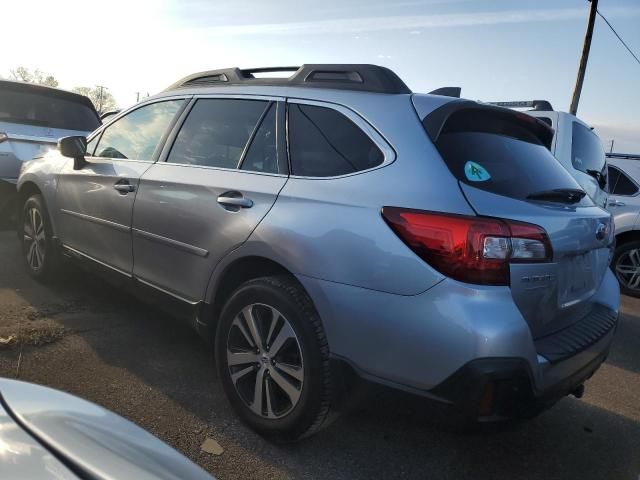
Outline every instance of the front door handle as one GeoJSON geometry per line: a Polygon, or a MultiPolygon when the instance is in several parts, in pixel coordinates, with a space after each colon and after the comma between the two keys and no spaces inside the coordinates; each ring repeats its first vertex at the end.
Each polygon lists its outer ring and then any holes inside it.
{"type": "Polygon", "coordinates": [[[251,208],[253,205],[253,201],[249,199],[242,197],[236,197],[226,196],[223,194],[217,198],[217,202],[224,206],[236,207],[245,208],[251,208]]]}
{"type": "Polygon", "coordinates": [[[609,203],[608,201],[608,206],[625,206],[626,204],[624,202],[618,201],[615,199],[610,199],[609,203]]]}
{"type": "Polygon", "coordinates": [[[136,191],[135,190],[135,186],[130,184],[128,180],[120,180],[115,184],[114,184],[113,188],[119,192],[124,195],[125,194],[136,191]]]}

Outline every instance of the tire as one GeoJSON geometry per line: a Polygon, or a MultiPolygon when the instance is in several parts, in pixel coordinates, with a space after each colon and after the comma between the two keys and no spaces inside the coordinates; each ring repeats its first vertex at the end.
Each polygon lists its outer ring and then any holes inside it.
{"type": "Polygon", "coordinates": [[[19,231],[19,237],[22,247],[23,260],[29,274],[38,281],[45,281],[49,279],[58,266],[58,252],[54,240],[50,220],[41,194],[35,194],[28,198],[24,204],[22,209],[20,221],[18,225],[19,231]]]}
{"type": "Polygon", "coordinates": [[[243,284],[235,291],[224,306],[217,329],[215,347],[218,371],[228,398],[243,421],[263,436],[275,441],[290,442],[312,435],[327,425],[334,416],[331,407],[331,385],[328,344],[320,319],[308,296],[295,280],[287,276],[275,276],[255,279],[243,284]],[[260,341],[256,342],[248,319],[252,319],[260,341]],[[254,394],[259,384],[262,393],[259,397],[254,394]],[[233,357],[239,354],[244,357],[233,357]]]}
{"type": "Polygon", "coordinates": [[[640,241],[631,241],[618,245],[616,249],[611,263],[611,267],[620,285],[622,293],[633,297],[640,298],[640,241]]]}

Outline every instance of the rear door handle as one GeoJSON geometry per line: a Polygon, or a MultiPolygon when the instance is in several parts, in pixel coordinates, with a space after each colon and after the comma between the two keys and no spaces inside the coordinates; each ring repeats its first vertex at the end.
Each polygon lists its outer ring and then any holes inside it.
{"type": "Polygon", "coordinates": [[[135,191],[135,186],[130,184],[128,180],[124,179],[125,180],[120,180],[115,184],[114,184],[113,188],[118,191],[122,194],[126,194],[135,191]]]}
{"type": "Polygon", "coordinates": [[[226,196],[230,194],[228,192],[227,194],[223,194],[217,197],[217,202],[223,206],[245,208],[251,208],[253,205],[253,201],[249,199],[242,197],[226,196]]]}

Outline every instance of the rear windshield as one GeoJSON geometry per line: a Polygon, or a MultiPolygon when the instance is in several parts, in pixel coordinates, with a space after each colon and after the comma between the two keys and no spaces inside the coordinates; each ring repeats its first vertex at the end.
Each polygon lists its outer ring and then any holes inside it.
{"type": "Polygon", "coordinates": [[[437,140],[436,146],[450,170],[459,181],[474,187],[496,194],[523,200],[532,194],[555,189],[581,189],[576,181],[526,127],[504,119],[492,125],[494,119],[477,117],[477,121],[454,121],[450,126],[446,125],[437,140]]]}
{"type": "Polygon", "coordinates": [[[599,138],[590,129],[579,123],[573,121],[572,132],[572,164],[576,169],[586,173],[590,171],[605,173],[604,169],[606,161],[605,153],[599,138]]]}
{"type": "Polygon", "coordinates": [[[81,103],[68,99],[51,96],[38,92],[23,92],[12,90],[0,90],[0,121],[41,126],[52,128],[83,131],[89,132],[94,130],[101,124],[95,112],[89,107],[81,103]]]}

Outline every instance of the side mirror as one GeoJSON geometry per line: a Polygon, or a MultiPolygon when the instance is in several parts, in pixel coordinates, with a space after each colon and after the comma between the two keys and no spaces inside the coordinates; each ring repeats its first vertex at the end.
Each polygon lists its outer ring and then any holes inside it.
{"type": "Polygon", "coordinates": [[[58,149],[63,156],[73,158],[74,160],[74,169],[78,170],[84,167],[87,163],[85,158],[87,145],[87,139],[83,136],[70,136],[59,139],[58,143],[58,149]]]}

